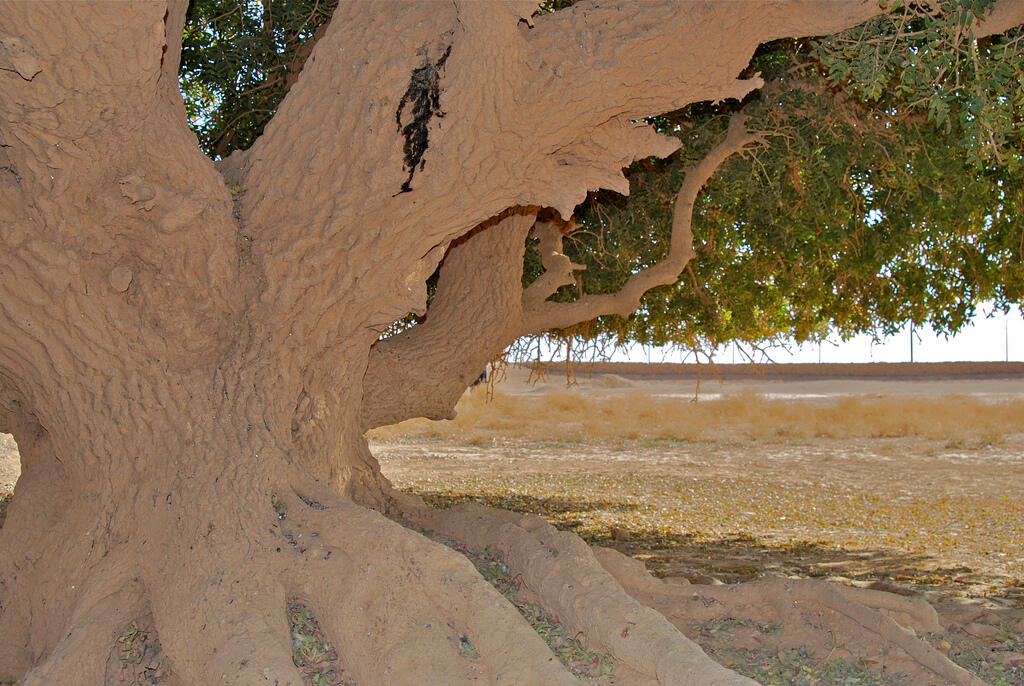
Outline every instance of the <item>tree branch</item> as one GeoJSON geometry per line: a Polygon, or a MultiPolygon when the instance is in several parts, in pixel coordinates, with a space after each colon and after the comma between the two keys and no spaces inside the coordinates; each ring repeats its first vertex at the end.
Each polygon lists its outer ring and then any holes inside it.
{"type": "Polygon", "coordinates": [[[383,312],[401,317],[407,293],[392,275],[409,273],[435,247],[444,245],[511,206],[552,206],[566,218],[589,190],[601,187],[628,191],[621,169],[640,157],[671,154],[679,145],[637,121],[703,99],[739,98],[760,84],[760,79],[736,80],[760,42],[778,37],[825,33],[849,26],[881,11],[874,0],[761,2],[700,2],[600,3],[584,1],[568,10],[536,19],[535,28],[528,27],[530,3],[377,4],[371,13],[361,3],[341,4],[296,83],[246,160],[243,207],[247,230],[261,246],[267,277],[267,322],[301,310],[306,322],[283,321],[278,336],[301,337],[310,352],[331,344],[338,317],[371,317],[378,311],[351,306],[352,289],[375,293],[383,312]],[[423,123],[415,160],[407,159],[408,108],[401,108],[416,74],[430,73],[435,114],[423,123]],[[397,56],[379,46],[400,46],[397,56]],[[318,312],[308,306],[315,292],[318,312]],[[419,218],[433,218],[426,228],[419,218]]]}
{"type": "Polygon", "coordinates": [[[480,371],[522,333],[520,293],[526,236],[536,217],[536,209],[520,208],[483,225],[467,237],[452,245],[442,264],[434,299],[423,321],[412,328],[378,342],[371,348],[369,362],[364,379],[360,426],[365,430],[419,416],[435,419],[452,418],[455,404],[480,371]]]}
{"type": "MultiPolygon", "coordinates": [[[[75,359],[56,350],[61,326],[87,331],[91,347],[109,352],[114,359],[128,349],[164,349],[160,357],[178,367],[205,363],[226,345],[241,307],[230,196],[187,126],[176,72],[186,2],[147,3],[130,13],[113,3],[0,3],[0,25],[26,54],[32,54],[37,72],[29,79],[0,67],[0,141],[7,170],[0,173],[0,236],[2,240],[0,298],[13,329],[28,339],[45,337],[50,359],[75,359]],[[44,316],[54,324],[46,327],[20,326],[44,316]]],[[[0,367],[9,355],[0,342],[0,367]]]]}
{"type": "Polygon", "coordinates": [[[627,316],[637,309],[645,292],[655,287],[674,283],[693,256],[692,212],[699,193],[717,169],[727,158],[743,149],[746,145],[760,140],[759,135],[745,131],[743,115],[737,114],[731,118],[726,138],[705,157],[687,172],[683,184],[676,197],[669,253],[657,263],[632,275],[621,290],[615,293],[587,295],[571,303],[545,302],[524,304],[524,320],[527,331],[538,332],[554,328],[560,328],[608,314],[627,316]]]}
{"type": "Polygon", "coordinates": [[[602,187],[628,194],[628,185],[620,171],[634,160],[651,155],[663,157],[674,151],[679,142],[656,135],[650,128],[635,123],[644,117],[675,110],[687,104],[704,100],[740,99],[763,84],[761,78],[738,79],[759,44],[782,37],[828,34],[855,25],[881,12],[877,0],[860,0],[842,3],[801,0],[768,3],[757,0],[679,2],[675,0],[662,0],[640,3],[579,2],[568,9],[538,18],[534,29],[528,32],[526,57],[537,105],[517,114],[513,123],[524,137],[530,132],[553,152],[530,171],[542,193],[534,202],[556,208],[566,218],[588,190],[602,187]],[[550,116],[552,110],[561,113],[557,119],[550,116]]]}
{"type": "Polygon", "coordinates": [[[533,232],[539,242],[538,249],[540,253],[544,272],[523,291],[523,304],[526,309],[538,306],[557,291],[561,286],[576,284],[574,272],[584,270],[587,266],[574,263],[562,252],[563,237],[571,230],[572,222],[560,222],[549,220],[535,224],[533,232]]]}
{"type": "Polygon", "coordinates": [[[974,26],[974,34],[977,38],[1001,34],[1014,28],[1024,25],[1024,3],[1019,0],[1001,0],[993,6],[991,11],[984,19],[974,26]]]}

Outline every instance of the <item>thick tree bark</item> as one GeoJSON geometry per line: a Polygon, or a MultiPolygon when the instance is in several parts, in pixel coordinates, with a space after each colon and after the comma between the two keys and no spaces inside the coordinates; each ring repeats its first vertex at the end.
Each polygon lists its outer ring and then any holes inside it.
{"type": "Polygon", "coordinates": [[[568,11],[530,20],[533,3],[344,3],[318,42],[294,87],[256,146],[224,163],[225,175],[245,190],[235,198],[188,130],[176,79],[185,3],[4,2],[0,11],[0,429],[16,434],[23,468],[0,540],[0,678],[17,675],[26,684],[102,684],[119,634],[137,617],[151,617],[176,683],[297,684],[283,607],[296,597],[312,605],[359,683],[573,683],[531,631],[464,559],[360,505],[387,512],[411,507],[384,482],[362,436],[365,429],[414,416],[444,417],[485,363],[521,334],[634,307],[643,289],[675,278],[688,259],[689,204],[718,163],[751,140],[738,126],[681,191],[677,245],[665,264],[637,277],[623,294],[556,306],[547,299],[577,269],[561,255],[557,222],[534,226],[539,208],[554,208],[567,218],[589,188],[627,189],[620,169],[639,157],[670,154],[676,145],[635,121],[696,100],[743,96],[760,81],[736,79],[762,40],[838,30],[878,12],[874,2],[581,2],[568,11]],[[443,260],[437,293],[423,324],[381,341],[380,331],[409,312],[425,309],[425,281],[443,260]],[[523,245],[532,228],[543,245],[545,276],[522,289],[523,245]],[[425,153],[412,159],[402,133],[412,125],[427,133],[425,153]],[[425,121],[410,121],[409,97],[439,103],[425,121]],[[472,636],[484,661],[470,662],[457,650],[458,636],[472,636]]]}

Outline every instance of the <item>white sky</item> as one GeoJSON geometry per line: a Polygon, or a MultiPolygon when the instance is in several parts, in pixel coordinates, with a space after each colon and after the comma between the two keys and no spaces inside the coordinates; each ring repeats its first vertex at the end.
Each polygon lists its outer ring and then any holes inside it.
{"type": "MultiPolygon", "coordinates": [[[[937,335],[929,328],[915,330],[913,362],[986,361],[1024,361],[1024,318],[1018,310],[1013,310],[1007,315],[997,313],[988,318],[983,315],[991,311],[991,305],[984,305],[978,309],[981,314],[959,333],[948,339],[937,335]]],[[[822,345],[791,346],[789,351],[779,348],[770,350],[771,359],[778,363],[910,362],[910,330],[905,327],[899,334],[873,345],[870,336],[860,336],[846,342],[840,342],[837,336],[822,345]]],[[[635,345],[628,353],[617,353],[611,357],[613,361],[692,362],[677,351],[647,350],[635,345]]],[[[729,346],[716,352],[716,362],[726,364],[733,362],[733,348],[729,346]]],[[[742,353],[735,353],[736,363],[747,362],[742,353]]]]}

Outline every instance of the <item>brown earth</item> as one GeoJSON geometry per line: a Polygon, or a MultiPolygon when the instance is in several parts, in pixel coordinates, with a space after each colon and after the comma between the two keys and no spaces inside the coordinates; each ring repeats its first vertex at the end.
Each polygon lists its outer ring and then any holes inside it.
{"type": "MultiPolygon", "coordinates": [[[[797,579],[824,578],[847,588],[886,590],[907,598],[926,599],[937,609],[942,630],[923,631],[941,651],[993,684],[1024,684],[1024,499],[1024,434],[1014,433],[1024,416],[1014,404],[1001,432],[990,427],[986,437],[964,435],[964,427],[948,426],[948,435],[871,436],[870,417],[854,427],[870,435],[827,438],[786,435],[731,440],[593,439],[550,435],[550,396],[565,395],[565,375],[552,374],[535,383],[524,370],[513,370],[495,389],[500,399],[529,398],[538,415],[503,437],[453,428],[424,436],[422,425],[411,424],[379,437],[372,445],[386,475],[401,487],[440,507],[466,501],[539,514],[557,527],[576,532],[592,543],[624,552],[673,585],[656,588],[645,598],[720,661],[765,683],[940,683],[902,660],[886,656],[884,643],[851,631],[839,640],[827,621],[776,634],[777,610],[754,602],[778,584],[804,583],[797,579]],[[730,611],[676,614],[681,597],[745,592],[751,595],[741,603],[723,600],[730,611]],[[862,665],[877,681],[849,682],[851,665],[862,665]],[[678,584],[693,583],[680,596],[678,584]]],[[[872,378],[863,370],[842,379],[822,378],[806,367],[798,373],[747,379],[726,368],[722,381],[704,382],[701,403],[755,393],[768,417],[773,403],[801,403],[809,415],[842,399],[860,395],[863,402],[950,402],[955,408],[983,398],[994,414],[1024,396],[1024,384],[999,369],[944,365],[942,377],[922,378],[919,369],[872,378]]],[[[662,374],[607,368],[578,375],[570,394],[578,400],[638,403],[637,390],[652,398],[693,396],[695,380],[663,367],[662,374]]],[[[470,413],[481,413],[482,390],[464,400],[470,413]]]]}

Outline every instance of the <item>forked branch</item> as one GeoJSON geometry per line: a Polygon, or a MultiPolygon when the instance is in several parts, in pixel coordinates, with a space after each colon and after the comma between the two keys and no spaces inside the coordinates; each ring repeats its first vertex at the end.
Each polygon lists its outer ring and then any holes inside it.
{"type": "Polygon", "coordinates": [[[450,418],[459,398],[488,362],[498,355],[522,333],[520,295],[525,238],[536,217],[536,209],[517,208],[482,225],[467,237],[452,245],[442,264],[435,296],[423,321],[407,330],[378,342],[372,347],[364,381],[360,423],[364,430],[420,416],[436,419],[450,418]]]}
{"type": "MultiPolygon", "coordinates": [[[[676,197],[669,253],[657,263],[632,275],[623,287],[615,293],[586,295],[570,303],[539,302],[529,287],[524,294],[524,321],[526,331],[533,332],[565,327],[603,315],[612,314],[627,316],[638,308],[644,293],[655,287],[674,283],[694,255],[692,225],[693,209],[700,191],[724,161],[750,144],[760,140],[759,135],[745,130],[743,115],[737,114],[731,118],[726,138],[698,163],[687,171],[684,182],[676,197]]],[[[553,260],[545,261],[545,268],[561,268],[562,272],[545,278],[545,283],[573,283],[572,270],[580,268],[566,259],[560,262],[553,260]]],[[[556,252],[560,253],[560,237],[556,252]]]]}
{"type": "Polygon", "coordinates": [[[574,263],[562,252],[564,236],[571,231],[573,225],[571,221],[565,224],[552,220],[537,223],[532,232],[539,242],[538,248],[545,271],[523,291],[523,301],[524,307],[538,306],[557,291],[561,286],[576,284],[574,272],[584,270],[586,265],[574,263]]]}

